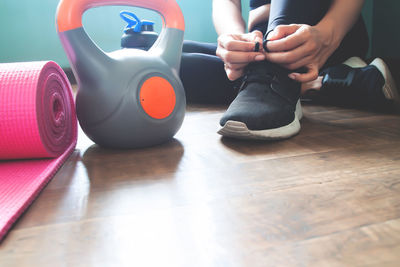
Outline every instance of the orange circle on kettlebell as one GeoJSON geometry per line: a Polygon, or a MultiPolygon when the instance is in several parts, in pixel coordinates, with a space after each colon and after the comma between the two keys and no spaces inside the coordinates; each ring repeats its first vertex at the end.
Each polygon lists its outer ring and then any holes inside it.
{"type": "Polygon", "coordinates": [[[164,77],[154,76],[149,78],[145,81],[140,89],[140,95],[139,93],[140,101],[141,105],[144,111],[151,117],[157,119],[163,119],[167,117],[171,114],[174,109],[176,102],[176,96],[174,90],[172,86],[164,77]]]}

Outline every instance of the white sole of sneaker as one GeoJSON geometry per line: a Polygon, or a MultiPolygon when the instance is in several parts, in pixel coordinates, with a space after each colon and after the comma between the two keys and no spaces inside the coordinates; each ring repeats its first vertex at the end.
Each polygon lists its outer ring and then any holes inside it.
{"type": "Polygon", "coordinates": [[[342,63],[350,67],[355,68],[361,68],[367,66],[367,63],[360,58],[358,57],[351,57],[342,63]]]}
{"type": "Polygon", "coordinates": [[[295,117],[293,121],[289,124],[278,128],[265,130],[249,130],[244,122],[234,121],[229,120],[225,124],[217,133],[223,136],[241,139],[264,140],[277,140],[286,139],[295,135],[299,132],[301,127],[300,122],[303,116],[301,105],[299,100],[296,105],[295,117]]]}
{"type": "Polygon", "coordinates": [[[387,99],[392,100],[394,101],[396,109],[400,112],[400,96],[393,77],[387,65],[382,59],[378,58],[377,58],[371,62],[370,65],[375,65],[382,74],[385,80],[385,83],[382,89],[384,94],[387,99]]]}

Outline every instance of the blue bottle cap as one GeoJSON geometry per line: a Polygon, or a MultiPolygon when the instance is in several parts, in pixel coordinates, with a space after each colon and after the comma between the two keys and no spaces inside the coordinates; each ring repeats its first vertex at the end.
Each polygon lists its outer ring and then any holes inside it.
{"type": "Polygon", "coordinates": [[[141,21],[134,13],[127,11],[121,11],[119,16],[129,24],[125,27],[124,32],[130,31],[133,29],[134,32],[141,32],[143,28],[144,29],[152,29],[155,22],[147,20],[143,20],[141,21]]]}

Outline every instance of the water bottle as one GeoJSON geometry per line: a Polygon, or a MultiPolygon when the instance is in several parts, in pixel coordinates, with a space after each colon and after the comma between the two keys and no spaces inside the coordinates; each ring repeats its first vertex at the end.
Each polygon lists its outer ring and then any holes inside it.
{"type": "Polygon", "coordinates": [[[154,43],[158,37],[158,33],[154,31],[154,22],[146,20],[140,20],[134,13],[127,11],[121,11],[120,14],[121,18],[129,24],[124,28],[124,33],[121,39],[121,48],[133,48],[145,50],[147,51],[154,43]]]}

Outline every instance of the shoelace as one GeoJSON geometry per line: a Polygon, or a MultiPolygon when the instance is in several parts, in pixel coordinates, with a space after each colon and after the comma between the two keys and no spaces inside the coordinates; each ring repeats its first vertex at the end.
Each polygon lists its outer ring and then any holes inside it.
{"type": "Polygon", "coordinates": [[[270,84],[272,81],[277,79],[276,76],[271,75],[269,74],[263,75],[249,74],[245,74],[242,79],[242,81],[238,89],[238,92],[242,91],[246,86],[249,82],[256,82],[261,83],[270,84]]]}

